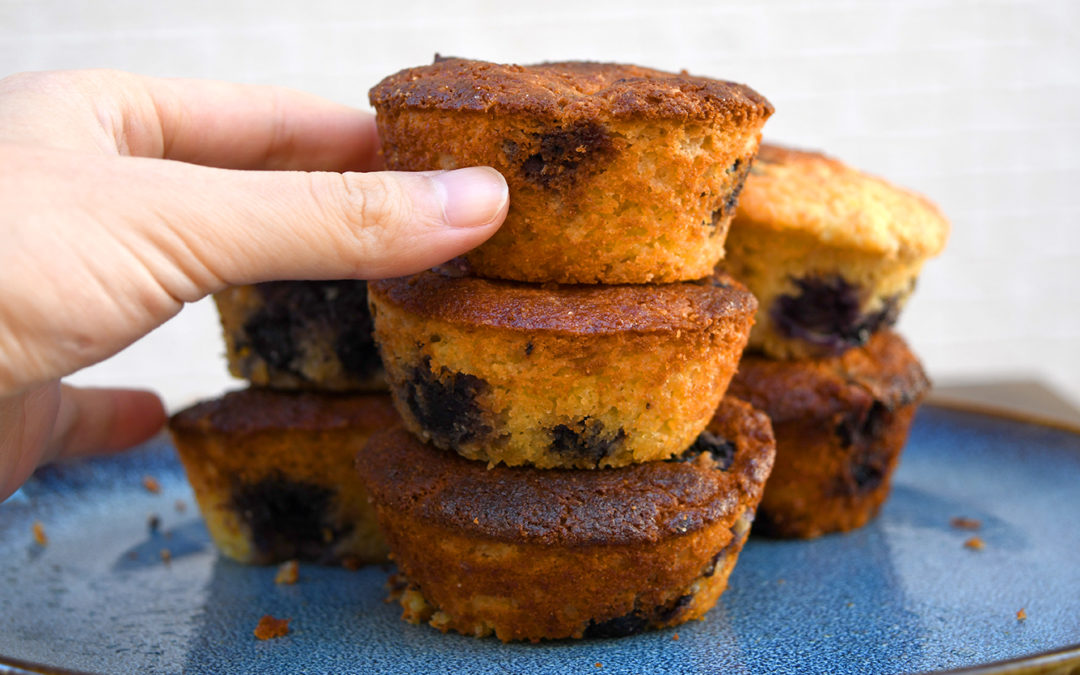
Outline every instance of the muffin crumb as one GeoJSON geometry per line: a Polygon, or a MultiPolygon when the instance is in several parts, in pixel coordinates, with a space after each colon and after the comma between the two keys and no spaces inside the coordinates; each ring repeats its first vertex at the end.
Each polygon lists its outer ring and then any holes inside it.
{"type": "Polygon", "coordinates": [[[291,585],[296,583],[299,578],[299,564],[297,560],[290,560],[281,564],[278,568],[274,579],[275,584],[284,585],[291,585]]]}
{"type": "Polygon", "coordinates": [[[45,532],[44,526],[41,521],[34,521],[32,525],[32,531],[34,542],[39,546],[44,547],[48,545],[48,538],[45,532]]]}
{"type": "Polygon", "coordinates": [[[268,640],[283,637],[290,632],[289,626],[290,618],[279,619],[269,615],[264,615],[259,621],[254,631],[255,637],[260,640],[268,640]]]}
{"type": "Polygon", "coordinates": [[[985,547],[985,542],[981,538],[977,537],[972,537],[964,542],[964,547],[974,550],[983,550],[985,547]]]}
{"type": "Polygon", "coordinates": [[[960,516],[951,518],[950,523],[951,526],[957,529],[976,530],[980,529],[982,524],[980,520],[960,516]]]}
{"type": "Polygon", "coordinates": [[[142,479],[142,486],[149,492],[155,494],[160,493],[161,488],[159,482],[153,476],[145,475],[142,479]]]}
{"type": "Polygon", "coordinates": [[[1021,608],[1016,612],[1016,617],[1017,621],[1026,621],[1027,615],[1025,608],[1021,608]]]}

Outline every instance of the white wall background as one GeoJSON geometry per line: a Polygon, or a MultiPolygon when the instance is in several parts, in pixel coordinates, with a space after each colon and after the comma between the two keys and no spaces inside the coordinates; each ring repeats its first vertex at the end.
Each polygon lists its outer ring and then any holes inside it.
{"type": "MultiPolygon", "coordinates": [[[[579,58],[631,62],[746,82],[767,96],[778,109],[765,132],[773,140],[819,149],[931,196],[954,222],[953,236],[944,255],[928,265],[900,326],[938,382],[1036,376],[1080,400],[1080,2],[1068,0],[848,0],[704,2],[553,1],[518,5],[504,1],[393,3],[294,0],[154,2],[150,0],[0,0],[0,75],[36,69],[110,67],[163,76],[201,77],[292,86],[365,108],[367,89],[391,71],[429,62],[434,52],[507,62],[579,58]]],[[[74,376],[74,382],[149,386],[160,390],[173,408],[236,384],[227,377],[213,307],[204,301],[188,307],[174,320],[118,356],[74,376]]]]}

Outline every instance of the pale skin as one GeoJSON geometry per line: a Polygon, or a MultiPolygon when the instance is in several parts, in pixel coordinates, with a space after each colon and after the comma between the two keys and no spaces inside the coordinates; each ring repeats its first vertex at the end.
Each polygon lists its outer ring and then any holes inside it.
{"type": "Polygon", "coordinates": [[[448,172],[401,173],[381,171],[374,121],[372,115],[291,90],[206,81],[153,79],[114,71],[77,71],[14,75],[0,83],[0,502],[17,489],[38,466],[59,459],[132,447],[160,430],[166,415],[160,400],[153,392],[119,389],[81,389],[62,384],[60,378],[116,353],[177,313],[185,305],[226,286],[276,279],[382,278],[416,272],[468,251],[492,235],[504,219],[509,201],[504,179],[491,168],[471,168],[448,172]]]}

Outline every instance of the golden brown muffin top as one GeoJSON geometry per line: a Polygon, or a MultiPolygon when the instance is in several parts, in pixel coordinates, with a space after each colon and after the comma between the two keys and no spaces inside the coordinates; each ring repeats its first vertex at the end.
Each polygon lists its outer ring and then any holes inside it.
{"type": "Polygon", "coordinates": [[[378,109],[391,108],[429,109],[522,115],[554,120],[633,118],[692,120],[730,119],[736,123],[771,116],[774,107],[762,96],[745,85],[681,73],[676,74],[632,65],[590,62],[561,62],[530,65],[509,65],[437,56],[433,64],[404,70],[385,78],[369,92],[370,103],[378,109]]]}
{"type": "Polygon", "coordinates": [[[778,233],[795,232],[812,236],[824,245],[857,249],[901,259],[919,259],[937,255],[944,247],[950,228],[949,223],[935,205],[922,196],[862,172],[824,154],[797,150],[763,143],[740,197],[732,228],[749,227],[768,228],[778,233]]]}
{"type": "Polygon", "coordinates": [[[372,431],[389,428],[401,423],[388,394],[341,394],[314,392],[287,392],[256,388],[227,392],[223,397],[199,403],[175,414],[169,424],[172,430],[190,432],[243,434],[277,430],[314,430],[351,427],[372,431]]]}
{"type": "Polygon", "coordinates": [[[725,398],[709,426],[710,442],[700,448],[701,439],[678,460],[670,460],[592,471],[497,466],[492,467],[425,444],[401,428],[374,435],[357,457],[357,468],[376,504],[421,520],[494,540],[562,546],[652,543],[701,529],[723,519],[735,520],[750,500],[757,498],[772,467],[775,446],[769,419],[743,402],[725,398]]]}
{"type": "Polygon", "coordinates": [[[369,282],[369,294],[413,314],[477,328],[491,328],[527,332],[543,331],[569,335],[599,335],[621,333],[651,333],[706,330],[717,323],[735,318],[740,321],[746,320],[756,312],[757,301],[748,290],[729,276],[718,274],[706,280],[650,285],[579,285],[533,284],[471,276],[456,261],[412,276],[369,282]]]}
{"type": "Polygon", "coordinates": [[[827,358],[777,361],[755,354],[744,354],[727,393],[767,412],[775,423],[806,417],[830,418],[838,413],[847,413],[853,405],[871,400],[878,401],[889,410],[920,401],[929,389],[930,383],[919,361],[899,335],[889,330],[880,330],[863,346],[850,349],[840,356],[827,358]]]}

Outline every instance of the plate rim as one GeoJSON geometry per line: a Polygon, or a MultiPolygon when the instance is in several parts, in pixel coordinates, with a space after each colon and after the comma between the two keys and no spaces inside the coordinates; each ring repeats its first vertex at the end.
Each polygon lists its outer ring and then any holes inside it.
{"type": "MultiPolygon", "coordinates": [[[[922,671],[924,675],[1066,675],[1080,670],[1080,642],[1034,654],[954,669],[929,671],[922,671]]],[[[982,403],[946,399],[929,401],[919,406],[937,408],[1054,429],[1080,436],[1080,424],[1074,424],[1063,420],[1039,416],[1035,414],[982,403]]],[[[101,675],[89,671],[75,670],[16,659],[0,654],[0,675],[101,675]]]]}

